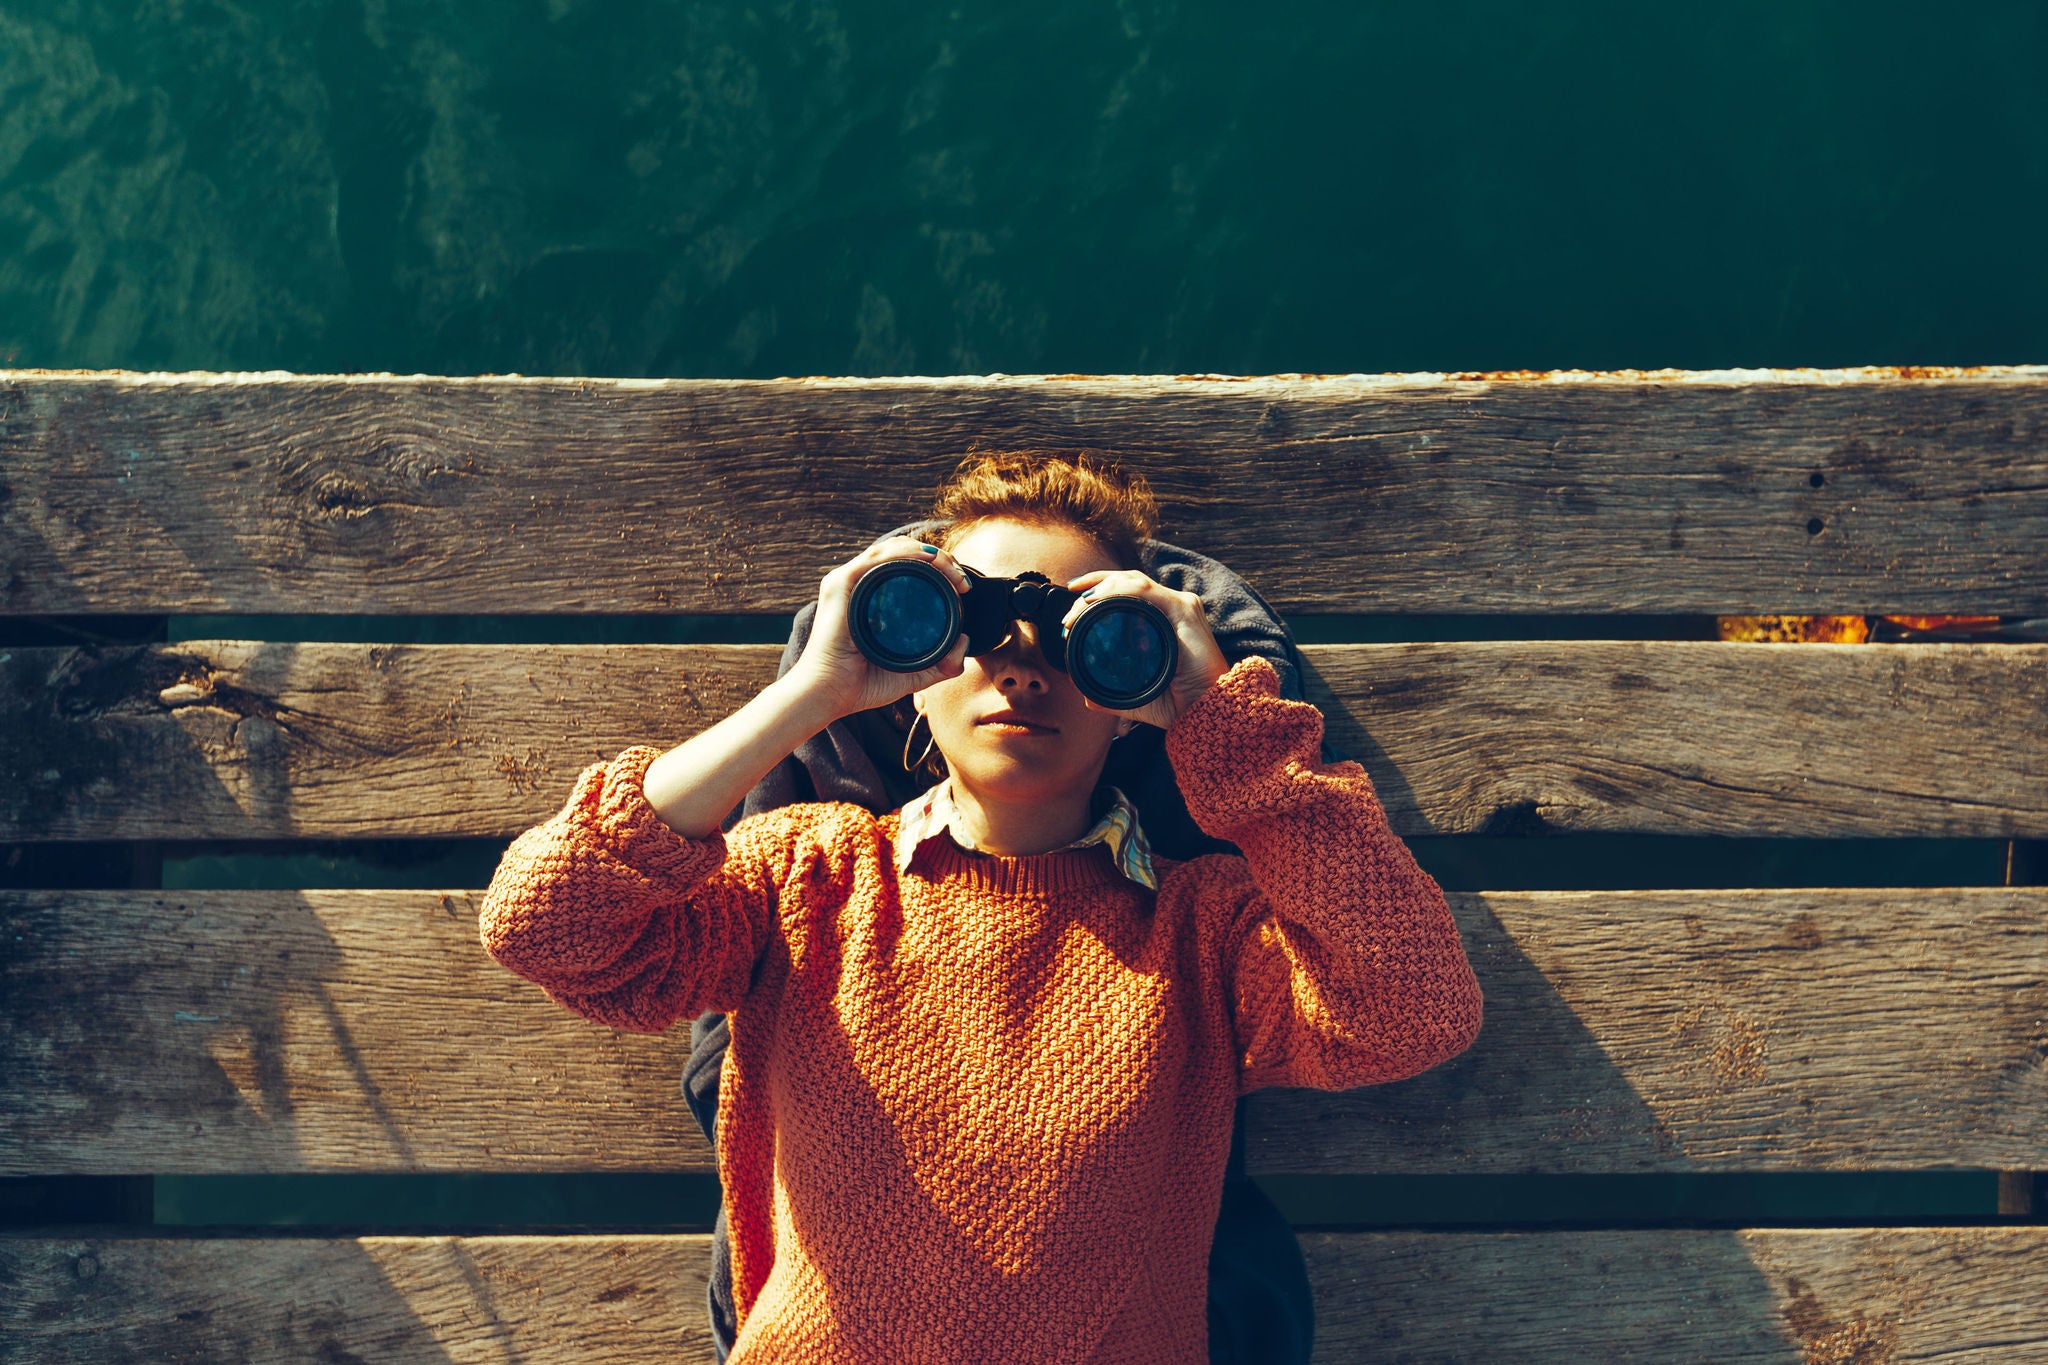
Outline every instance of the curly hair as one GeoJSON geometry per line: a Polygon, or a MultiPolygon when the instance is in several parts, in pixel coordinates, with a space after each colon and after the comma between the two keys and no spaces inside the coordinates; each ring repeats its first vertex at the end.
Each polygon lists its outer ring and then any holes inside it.
{"type": "Polygon", "coordinates": [[[1153,535],[1159,520],[1158,504],[1147,479],[1100,452],[1024,449],[969,453],[939,487],[929,516],[950,523],[939,543],[949,547],[979,521],[998,518],[1033,524],[1070,526],[1098,542],[1123,569],[1139,568],[1139,546],[1153,535]]]}

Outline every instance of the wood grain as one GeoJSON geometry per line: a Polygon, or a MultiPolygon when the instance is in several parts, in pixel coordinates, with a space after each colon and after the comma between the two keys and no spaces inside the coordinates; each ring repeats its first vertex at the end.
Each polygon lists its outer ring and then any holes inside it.
{"type": "MultiPolygon", "coordinates": [[[[2018,1228],[1303,1234],[1315,1302],[1317,1365],[1364,1359],[1414,1365],[1491,1360],[1522,1362],[1642,1361],[1870,1365],[1919,1360],[2013,1362],[2048,1356],[2048,1229],[2018,1228]]],[[[384,1365],[530,1360],[566,1365],[713,1360],[704,1306],[708,1236],[128,1239],[0,1234],[0,1336],[19,1365],[217,1360],[284,1365],[314,1360],[374,1360],[384,1365]]]]}
{"type": "Polygon", "coordinates": [[[0,614],[108,613],[788,612],[815,595],[818,577],[876,534],[921,513],[942,476],[969,447],[1109,448],[1154,477],[1167,512],[1163,537],[1228,561],[1285,612],[2048,613],[2048,367],[2015,367],[1909,381],[1870,371],[1714,372],[1515,381],[1435,375],[718,381],[0,372],[0,614]]]}
{"type": "Polygon", "coordinates": [[[2048,1359],[2048,1228],[1601,1231],[1597,1232],[1305,1234],[1301,1237],[1317,1299],[1316,1363],[1368,1359],[1395,1365],[1458,1365],[1472,1361],[1777,1363],[1788,1365],[1882,1365],[1934,1359],[1991,1365],[2048,1359]]]}
{"type": "MultiPolygon", "coordinates": [[[[1767,836],[2048,836],[2048,644],[1777,645],[1642,641],[1493,642],[1306,647],[1311,694],[1331,718],[1330,739],[1365,764],[1400,835],[1584,832],[1767,836]]],[[[0,841],[510,836],[555,813],[579,770],[632,744],[669,745],[731,713],[774,675],[775,646],[429,646],[191,641],[174,645],[0,650],[0,841]]]]}
{"type": "MultiPolygon", "coordinates": [[[[1339,1094],[1290,1089],[1254,1095],[1247,1120],[1247,1165],[1257,1174],[1578,1172],[2048,1167],[2048,888],[1454,894],[1451,898],[1488,1002],[1482,1037],[1464,1056],[1410,1081],[1339,1094]]],[[[660,1038],[617,1033],[576,1018],[488,959],[476,940],[474,892],[334,891],[0,892],[0,1062],[10,1116],[0,1128],[0,1175],[332,1171],[709,1170],[710,1157],[677,1089],[689,1039],[685,1020],[660,1038]]]]}
{"type": "Polygon", "coordinates": [[[1961,1168],[2039,1169],[2048,1164],[2048,888],[1490,893],[1450,896],[1487,999],[1482,1035],[1464,1055],[1406,1082],[1331,1095],[1302,1089],[1261,1093],[1247,1115],[1247,1166],[1258,1173],[1466,1173],[1961,1168]]]}
{"type": "Polygon", "coordinates": [[[514,1361],[600,1365],[715,1360],[705,1301],[709,1236],[131,1238],[0,1235],[0,1353],[13,1365],[154,1365],[169,1361],[233,1362],[237,1365],[303,1365],[307,1362],[375,1362],[379,1365],[492,1365],[514,1361]]]}
{"type": "Polygon", "coordinates": [[[0,1174],[516,1170],[714,1170],[711,1152],[681,1096],[680,1077],[690,1049],[687,1021],[660,1037],[620,1032],[578,1019],[490,959],[478,941],[476,892],[325,891],[0,892],[0,1074],[5,1076],[7,1118],[0,1126],[0,1174]]]}

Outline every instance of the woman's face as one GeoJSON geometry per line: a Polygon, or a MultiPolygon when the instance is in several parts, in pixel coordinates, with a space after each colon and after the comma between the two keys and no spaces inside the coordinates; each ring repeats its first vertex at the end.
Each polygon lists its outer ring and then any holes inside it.
{"type": "MultiPolygon", "coordinates": [[[[965,659],[965,672],[914,694],[954,778],[975,793],[1009,802],[1093,790],[1121,721],[1109,712],[1090,709],[1065,672],[1050,667],[1039,652],[1034,625],[1019,620],[1010,639],[994,651],[965,659]]],[[[983,520],[946,547],[954,559],[989,577],[1012,577],[1033,569],[1060,586],[1086,572],[1121,567],[1097,542],[1071,527],[1035,525],[1003,520],[983,520]]]]}

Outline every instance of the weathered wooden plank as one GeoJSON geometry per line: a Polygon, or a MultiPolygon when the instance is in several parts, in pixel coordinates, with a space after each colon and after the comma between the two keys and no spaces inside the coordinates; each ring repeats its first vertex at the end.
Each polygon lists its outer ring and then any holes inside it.
{"type": "MultiPolygon", "coordinates": [[[[1488,1000],[1484,1032],[1463,1057],[1408,1082],[1340,1094],[1264,1091],[1252,1103],[1246,1157],[1256,1173],[1463,1173],[2048,1167],[2048,888],[1454,894],[1451,898],[1488,1000]]],[[[0,1066],[9,1117],[0,1127],[0,1174],[286,1171],[709,1169],[709,1157],[677,1091],[688,1028],[652,1039],[579,1021],[491,962],[475,941],[475,892],[333,891],[0,892],[0,1066]]]]}
{"type": "MultiPolygon", "coordinates": [[[[1308,647],[1304,652],[1335,743],[1367,765],[1399,834],[1633,832],[1765,836],[2041,836],[2048,833],[2048,644],[1773,645],[1642,641],[1489,642],[1308,647]]],[[[100,649],[17,649],[0,653],[0,840],[509,836],[555,813],[580,768],[635,743],[670,744],[733,711],[772,677],[779,650],[769,646],[413,646],[195,641],[172,645],[100,649]]]]}
{"type": "Polygon", "coordinates": [[[251,1238],[47,1237],[0,1235],[0,1355],[15,1365],[154,1365],[169,1361],[258,1363],[361,1362],[396,1365],[537,1361],[599,1365],[715,1360],[704,1304],[709,1262],[708,1236],[251,1238]]]}
{"type": "Polygon", "coordinates": [[[764,646],[568,647],[339,645],[226,641],[105,650],[17,649],[0,654],[0,803],[9,818],[3,838],[262,838],[513,834],[558,810],[578,770],[633,743],[674,742],[733,712],[773,678],[780,649],[764,646]]]}
{"type": "Polygon", "coordinates": [[[1406,1082],[1333,1095],[1294,1089],[1260,1094],[1248,1117],[1247,1162],[1255,1172],[1635,1172],[1725,1169],[2039,1168],[2048,1152],[2048,888],[1490,893],[1451,897],[1486,996],[1486,1022],[1475,1045],[1459,1058],[1406,1082]]]}
{"type": "Polygon", "coordinates": [[[2048,1359],[2048,1229],[2032,1227],[1511,1233],[1505,1234],[1303,1234],[1317,1305],[1316,1362],[1371,1360],[1396,1365],[1461,1365],[1470,1361],[1591,1362],[1783,1362],[1787,1365],[1880,1365],[1934,1359],[1994,1365],[2048,1359]]]}
{"type": "Polygon", "coordinates": [[[1881,371],[1729,371],[1511,382],[1437,375],[724,381],[0,372],[0,613],[750,612],[791,610],[813,594],[818,577],[874,534],[916,514],[961,452],[973,445],[1113,448],[1155,477],[1168,512],[1167,537],[1230,561],[1283,610],[1371,612],[2048,612],[2048,367],[2010,367],[1906,381],[1881,371]]]}
{"type": "Polygon", "coordinates": [[[711,1152],[682,1099],[679,1080],[690,1049],[687,1024],[658,1037],[620,1032],[579,1020],[491,960],[477,941],[477,892],[324,891],[288,892],[0,892],[0,1065],[7,1117],[0,1125],[0,1174],[504,1170],[714,1170],[711,1152]]]}
{"type": "MultiPolygon", "coordinates": [[[[1447,1362],[1628,1360],[1863,1365],[1934,1359],[2007,1363],[2048,1357],[2048,1229],[2009,1228],[1302,1234],[1317,1311],[1315,1361],[1447,1362]]],[[[552,1364],[713,1360],[703,1305],[709,1255],[707,1236],[134,1239],[0,1235],[0,1335],[21,1365],[217,1360],[286,1365],[312,1360],[374,1360],[386,1365],[545,1359],[552,1364]]]]}

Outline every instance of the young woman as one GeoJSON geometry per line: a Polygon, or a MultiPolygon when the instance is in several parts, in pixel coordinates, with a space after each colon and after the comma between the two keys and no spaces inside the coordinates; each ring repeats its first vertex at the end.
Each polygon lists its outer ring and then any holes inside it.
{"type": "Polygon", "coordinates": [[[1477,1036],[1482,1000],[1441,891],[1394,834],[1360,765],[1320,763],[1321,713],[1280,697],[1273,665],[1254,656],[1227,668],[1194,595],[1172,592],[1132,567],[1157,513],[1141,479],[1095,463],[994,457],[962,467],[938,497],[939,545],[886,540],[825,576],[809,643],[795,666],[729,718],[667,752],[639,745],[582,772],[563,811],[510,846],[482,905],[481,939],[496,959],[581,1016],[646,1033],[711,1010],[729,1014],[732,1038],[719,1093],[719,1147],[739,1329],[728,1363],[1084,1361],[1094,1365],[1204,1365],[1207,1264],[1237,1095],[1273,1085],[1338,1090],[1404,1078],[1458,1054],[1477,1036]],[[906,676],[874,668],[850,641],[847,607],[860,576],[891,558],[923,558],[966,591],[962,563],[999,578],[1034,570],[1081,593],[1142,597],[1167,614],[1180,647],[1169,691],[1140,711],[1103,711],[1046,661],[1028,622],[993,651],[966,658],[964,639],[930,671],[906,676]],[[721,821],[773,765],[836,719],[911,696],[946,778],[902,810],[879,815],[846,803],[798,803],[720,830],[721,821]],[[1138,724],[1158,726],[1190,813],[1202,830],[1242,851],[1178,862],[1151,854],[1128,800],[1098,782],[1112,744],[1138,724]]]}

